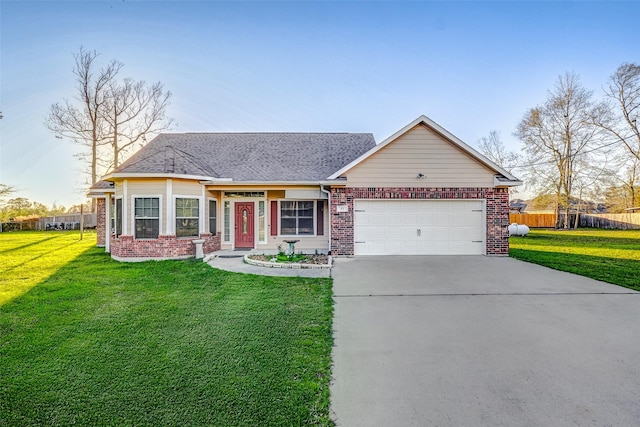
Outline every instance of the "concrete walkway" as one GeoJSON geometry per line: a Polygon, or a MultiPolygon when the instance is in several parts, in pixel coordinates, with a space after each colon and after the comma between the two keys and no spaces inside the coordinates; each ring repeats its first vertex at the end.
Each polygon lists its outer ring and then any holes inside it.
{"type": "Polygon", "coordinates": [[[331,277],[331,269],[297,269],[275,268],[258,267],[244,263],[243,258],[244,254],[232,256],[229,253],[222,256],[215,257],[208,261],[208,264],[215,268],[223,270],[241,273],[269,276],[296,277],[331,277]]]}
{"type": "Polygon", "coordinates": [[[335,336],[333,380],[331,386],[331,413],[338,426],[621,426],[640,425],[640,363],[640,293],[616,286],[507,258],[478,257],[361,257],[335,260],[333,269],[335,302],[335,336]]]}

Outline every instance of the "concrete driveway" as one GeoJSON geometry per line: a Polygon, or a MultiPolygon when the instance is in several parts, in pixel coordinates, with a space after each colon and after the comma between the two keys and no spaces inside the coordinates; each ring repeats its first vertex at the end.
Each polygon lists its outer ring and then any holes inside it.
{"type": "Polygon", "coordinates": [[[624,288],[506,258],[490,257],[365,257],[336,260],[333,270],[335,301],[335,336],[333,381],[331,387],[331,408],[338,426],[640,426],[640,294],[624,288]]]}

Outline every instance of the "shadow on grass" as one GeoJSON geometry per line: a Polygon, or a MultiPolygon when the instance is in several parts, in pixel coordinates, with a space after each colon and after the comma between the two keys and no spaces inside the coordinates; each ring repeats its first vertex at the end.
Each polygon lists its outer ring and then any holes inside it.
{"type": "MultiPolygon", "coordinates": [[[[7,268],[2,269],[3,274],[9,273],[15,270],[20,268],[24,268],[26,264],[32,263],[42,258],[51,256],[51,253],[41,253],[30,258],[21,260],[20,264],[15,265],[7,268]]],[[[57,248],[60,250],[73,246],[75,242],[57,248]]],[[[62,263],[61,267],[65,265],[62,263]]],[[[53,270],[52,274],[56,272],[53,270]]],[[[25,245],[28,246],[30,245],[25,245]]]]}
{"type": "MultiPolygon", "coordinates": [[[[94,250],[102,251],[92,246],[94,242],[90,240],[83,241],[77,240],[72,234],[68,233],[46,238],[5,250],[3,261],[0,265],[0,307],[40,285],[66,265],[87,252],[94,250]]],[[[29,238],[38,238],[35,233],[27,236],[29,238]]]]}
{"type": "Polygon", "coordinates": [[[246,275],[217,270],[200,261],[166,261],[119,264],[98,248],[90,248],[68,262],[25,294],[0,308],[0,411],[0,425],[331,425],[328,409],[332,338],[332,312],[331,279],[285,278],[246,275]]]}
{"type": "Polygon", "coordinates": [[[53,237],[48,237],[41,240],[40,240],[22,245],[17,247],[14,247],[0,251],[0,254],[7,254],[25,249],[29,247],[41,244],[47,241],[55,239],[59,237],[60,236],[51,236],[53,237]]]}
{"type": "Polygon", "coordinates": [[[541,265],[562,271],[569,272],[635,290],[640,292],[640,260],[605,257],[550,251],[542,251],[512,248],[509,252],[510,256],[516,259],[541,265]]]}

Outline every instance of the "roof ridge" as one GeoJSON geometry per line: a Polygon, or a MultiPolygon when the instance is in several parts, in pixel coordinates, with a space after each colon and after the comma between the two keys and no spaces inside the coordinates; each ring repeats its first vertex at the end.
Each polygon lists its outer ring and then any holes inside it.
{"type": "Polygon", "coordinates": [[[173,132],[160,134],[163,135],[220,135],[224,134],[243,135],[313,135],[366,135],[373,134],[370,132],[303,132],[305,131],[297,132],[258,132],[225,131],[221,132],[173,132]]]}
{"type": "Polygon", "coordinates": [[[171,144],[168,144],[167,147],[174,151],[179,153],[185,157],[186,157],[197,166],[204,172],[208,174],[212,175],[212,177],[219,177],[219,175],[209,167],[203,165],[198,158],[184,150],[177,148],[171,144]]]}

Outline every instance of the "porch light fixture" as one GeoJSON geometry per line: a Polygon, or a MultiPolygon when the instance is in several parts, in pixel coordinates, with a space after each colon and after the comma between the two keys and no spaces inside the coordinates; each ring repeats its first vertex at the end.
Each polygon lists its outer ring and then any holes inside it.
{"type": "Polygon", "coordinates": [[[417,174],[417,178],[421,179],[424,178],[425,178],[425,174],[420,172],[417,174]]]}

